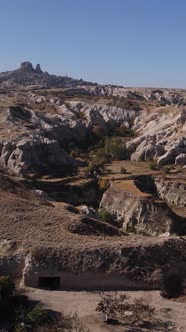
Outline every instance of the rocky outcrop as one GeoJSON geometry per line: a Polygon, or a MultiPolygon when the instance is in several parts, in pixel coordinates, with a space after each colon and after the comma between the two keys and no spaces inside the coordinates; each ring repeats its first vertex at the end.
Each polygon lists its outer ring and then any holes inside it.
{"type": "Polygon", "coordinates": [[[148,144],[148,138],[147,138],[137,147],[136,151],[132,154],[131,159],[133,161],[146,161],[150,160],[155,159],[155,160],[164,153],[164,147],[160,145],[153,144],[152,142],[148,144]]]}
{"type": "Polygon", "coordinates": [[[87,204],[95,206],[100,198],[99,186],[98,186],[97,182],[91,179],[82,179],[77,180],[77,179],[73,181],[73,177],[70,181],[64,182],[62,178],[57,181],[47,181],[41,180],[43,181],[36,180],[34,184],[36,188],[45,192],[52,198],[57,201],[61,201],[77,206],[81,204],[87,204]]]}
{"type": "Polygon", "coordinates": [[[138,133],[138,137],[128,142],[127,145],[131,152],[131,160],[137,161],[144,160],[155,160],[160,165],[165,165],[171,163],[179,163],[180,159],[180,164],[184,163],[183,154],[186,154],[186,139],[184,135],[185,130],[186,126],[186,113],[185,109],[173,108],[168,110],[163,108],[158,110],[155,112],[148,112],[144,111],[140,112],[139,116],[135,118],[133,127],[132,128],[138,133]],[[177,156],[182,155],[181,158],[177,156]]]}
{"type": "Polygon", "coordinates": [[[168,178],[158,177],[156,178],[155,179],[155,183],[157,190],[159,198],[167,202],[170,206],[184,208],[182,207],[186,207],[186,182],[180,179],[174,179],[168,178]]]}
{"type": "MultiPolygon", "coordinates": [[[[155,244],[147,245],[125,245],[125,241],[118,247],[111,247],[111,243],[107,247],[83,248],[75,248],[67,247],[60,250],[50,250],[46,251],[44,248],[40,248],[37,252],[27,256],[23,273],[23,281],[25,285],[33,287],[39,287],[40,278],[51,277],[55,277],[59,278],[59,288],[66,290],[115,290],[160,289],[162,268],[176,266],[184,261],[186,257],[185,244],[185,239],[176,239],[162,240],[155,244]]],[[[186,274],[185,268],[184,273],[186,274]]]]}
{"type": "Polygon", "coordinates": [[[133,181],[124,181],[119,183],[112,183],[111,187],[104,193],[102,199],[100,203],[100,207],[105,209],[114,215],[120,222],[122,228],[127,231],[132,232],[148,234],[155,235],[167,232],[169,233],[174,232],[183,232],[184,235],[186,231],[186,219],[182,218],[178,216],[170,209],[165,201],[158,200],[158,198],[146,193],[142,192],[137,188],[136,189],[133,181]]]}
{"type": "Polygon", "coordinates": [[[59,114],[44,114],[36,112],[31,109],[25,108],[19,106],[9,107],[4,120],[4,125],[20,131],[20,135],[16,136],[11,140],[2,141],[0,147],[0,162],[2,166],[11,170],[16,174],[22,176],[29,172],[33,172],[39,169],[40,171],[47,167],[73,166],[78,163],[69,157],[63,148],[69,142],[76,142],[76,144],[87,144],[91,141],[92,131],[97,125],[101,126],[102,130],[107,134],[116,127],[124,123],[133,122],[139,112],[133,110],[129,111],[120,108],[97,104],[91,105],[84,103],[73,102],[60,108],[59,114]]]}
{"type": "Polygon", "coordinates": [[[7,141],[1,144],[1,148],[0,163],[2,167],[7,168],[12,171],[17,175],[21,176],[25,176],[29,173],[41,171],[46,169],[46,168],[70,166],[75,165],[75,161],[60,147],[57,141],[51,140],[44,138],[38,137],[37,139],[31,136],[22,139],[17,142],[15,141],[7,141]]]}
{"type": "Polygon", "coordinates": [[[20,66],[20,70],[25,72],[26,73],[31,72],[32,73],[36,72],[35,71],[31,63],[29,62],[22,62],[20,66]]]}
{"type": "Polygon", "coordinates": [[[0,87],[3,88],[12,88],[10,87],[18,88],[22,86],[26,87],[30,86],[31,87],[36,86],[39,88],[49,88],[56,87],[60,88],[78,86],[87,85],[85,84],[91,85],[91,82],[86,82],[81,79],[81,80],[74,79],[66,76],[62,76],[50,75],[46,72],[42,71],[39,64],[35,67],[35,70],[30,62],[26,61],[21,63],[20,68],[13,71],[9,71],[0,73],[0,87]]]}

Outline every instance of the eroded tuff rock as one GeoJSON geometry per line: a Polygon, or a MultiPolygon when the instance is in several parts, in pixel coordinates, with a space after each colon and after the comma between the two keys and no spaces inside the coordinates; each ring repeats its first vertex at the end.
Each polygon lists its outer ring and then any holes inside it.
{"type": "Polygon", "coordinates": [[[14,171],[18,175],[23,176],[30,171],[32,172],[37,169],[42,170],[44,165],[51,167],[68,166],[78,164],[72,158],[68,156],[63,147],[67,142],[74,141],[80,144],[86,143],[91,140],[92,131],[97,125],[101,126],[102,130],[107,134],[116,127],[126,123],[133,122],[138,112],[133,110],[129,111],[125,109],[104,105],[72,102],[59,108],[58,114],[47,113],[43,114],[24,107],[8,107],[4,121],[4,125],[8,126],[12,129],[12,139],[5,140],[0,143],[0,164],[4,167],[14,171]]]}
{"type": "Polygon", "coordinates": [[[34,255],[28,255],[25,260],[25,264],[22,275],[24,284],[33,287],[38,287],[38,277],[57,276],[61,279],[61,289],[72,290],[116,290],[121,289],[125,290],[132,289],[159,289],[161,282],[161,272],[163,267],[168,266],[168,267],[179,266],[180,273],[186,274],[184,262],[186,256],[185,247],[185,241],[182,239],[159,240],[156,244],[147,245],[144,243],[141,245],[125,245],[125,241],[118,247],[111,247],[110,243],[107,247],[85,248],[75,248],[67,247],[60,250],[46,251],[43,247],[35,258],[34,255]]]}
{"type": "Polygon", "coordinates": [[[38,137],[37,139],[31,136],[22,139],[17,142],[15,141],[7,141],[1,144],[1,151],[0,162],[1,166],[10,170],[14,171],[15,175],[24,176],[32,172],[40,171],[48,167],[60,167],[67,166],[75,164],[75,161],[59,146],[58,142],[54,140],[50,140],[46,138],[38,137]]]}
{"type": "Polygon", "coordinates": [[[138,137],[134,139],[127,143],[127,147],[132,151],[131,160],[137,161],[142,160],[156,160],[159,165],[163,165],[171,163],[178,163],[178,159],[183,161],[179,163],[184,163],[183,156],[176,159],[179,155],[186,153],[186,139],[184,135],[186,131],[186,109],[174,108],[168,110],[163,108],[158,110],[155,112],[151,112],[141,111],[138,117],[135,118],[133,127],[132,128],[138,133],[138,137]]]}
{"type": "Polygon", "coordinates": [[[156,178],[155,179],[155,183],[157,190],[159,198],[167,202],[170,206],[179,207],[181,208],[186,207],[186,182],[180,179],[174,179],[168,178],[158,177],[156,178]]]}
{"type": "Polygon", "coordinates": [[[30,62],[26,61],[21,63],[20,68],[16,69],[16,70],[4,72],[0,73],[0,88],[13,88],[26,87],[30,86],[31,87],[36,86],[42,88],[46,87],[44,88],[61,87],[59,88],[68,87],[79,86],[88,84],[91,85],[91,82],[86,82],[81,79],[81,80],[74,79],[66,76],[62,76],[50,75],[46,72],[42,71],[39,64],[35,67],[35,70],[30,62]]]}
{"type": "Polygon", "coordinates": [[[154,235],[163,233],[167,232],[169,233],[174,232],[178,233],[182,231],[184,235],[186,231],[186,219],[182,218],[177,215],[170,209],[165,201],[162,201],[148,193],[141,192],[135,185],[133,181],[129,180],[130,181],[116,182],[112,183],[111,187],[104,193],[102,199],[100,203],[100,207],[104,208],[112,214],[115,215],[120,222],[121,226],[124,230],[129,231],[154,235]]]}

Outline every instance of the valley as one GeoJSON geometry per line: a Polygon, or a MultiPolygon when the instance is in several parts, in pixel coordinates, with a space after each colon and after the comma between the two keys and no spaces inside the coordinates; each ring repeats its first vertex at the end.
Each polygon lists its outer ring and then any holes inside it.
{"type": "MultiPolygon", "coordinates": [[[[27,62],[21,64],[20,68],[10,72],[0,73],[0,241],[0,275],[10,275],[24,287],[40,288],[48,281],[50,287],[50,277],[57,281],[57,288],[64,292],[131,291],[143,291],[143,295],[151,292],[157,299],[157,290],[161,289],[163,271],[174,267],[185,282],[186,278],[186,90],[176,89],[129,88],[108,85],[104,86],[89,82],[43,73],[39,65],[34,69],[31,63],[27,62]]],[[[106,331],[104,327],[98,331],[106,331]]]]}

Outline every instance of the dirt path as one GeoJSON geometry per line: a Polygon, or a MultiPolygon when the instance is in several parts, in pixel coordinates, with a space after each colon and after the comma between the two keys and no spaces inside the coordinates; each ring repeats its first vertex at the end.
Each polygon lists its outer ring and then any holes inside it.
{"type": "Polygon", "coordinates": [[[50,291],[28,288],[30,298],[34,300],[38,300],[44,303],[47,307],[56,311],[63,312],[66,314],[70,314],[77,313],[78,315],[90,330],[90,332],[129,332],[152,331],[154,332],[159,331],[186,332],[186,298],[181,298],[176,301],[166,300],[161,297],[158,291],[147,291],[149,292],[141,291],[136,292],[131,291],[126,293],[132,298],[143,297],[156,309],[156,318],[161,324],[157,326],[150,326],[144,329],[138,329],[126,327],[119,327],[109,326],[104,323],[100,314],[95,311],[99,296],[97,292],[79,292],[57,291],[50,291]]]}

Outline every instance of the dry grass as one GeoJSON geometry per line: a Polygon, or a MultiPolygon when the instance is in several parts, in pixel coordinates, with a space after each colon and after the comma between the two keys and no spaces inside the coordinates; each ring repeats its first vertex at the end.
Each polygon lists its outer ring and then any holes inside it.
{"type": "MultiPolygon", "coordinates": [[[[70,231],[70,225],[76,224],[80,222],[81,216],[67,210],[65,203],[56,203],[52,205],[41,199],[22,187],[5,175],[0,173],[0,240],[6,239],[15,241],[27,247],[32,247],[36,245],[48,247],[49,246],[57,248],[66,246],[73,247],[100,247],[110,247],[111,243],[111,237],[103,234],[98,236],[96,235],[88,235],[84,232],[85,235],[79,235],[70,231]]],[[[144,236],[138,236],[134,235],[125,237],[125,241],[123,243],[123,237],[119,236],[112,236],[112,248],[122,245],[128,246],[135,245],[144,244],[144,236]]],[[[145,239],[147,245],[159,242],[162,243],[163,239],[152,238],[149,237],[145,239]]]]}
{"type": "Polygon", "coordinates": [[[123,181],[115,181],[114,184],[115,187],[121,189],[130,193],[138,197],[150,198],[151,196],[151,194],[146,193],[139,190],[136,186],[133,180],[127,180],[123,181]]]}

